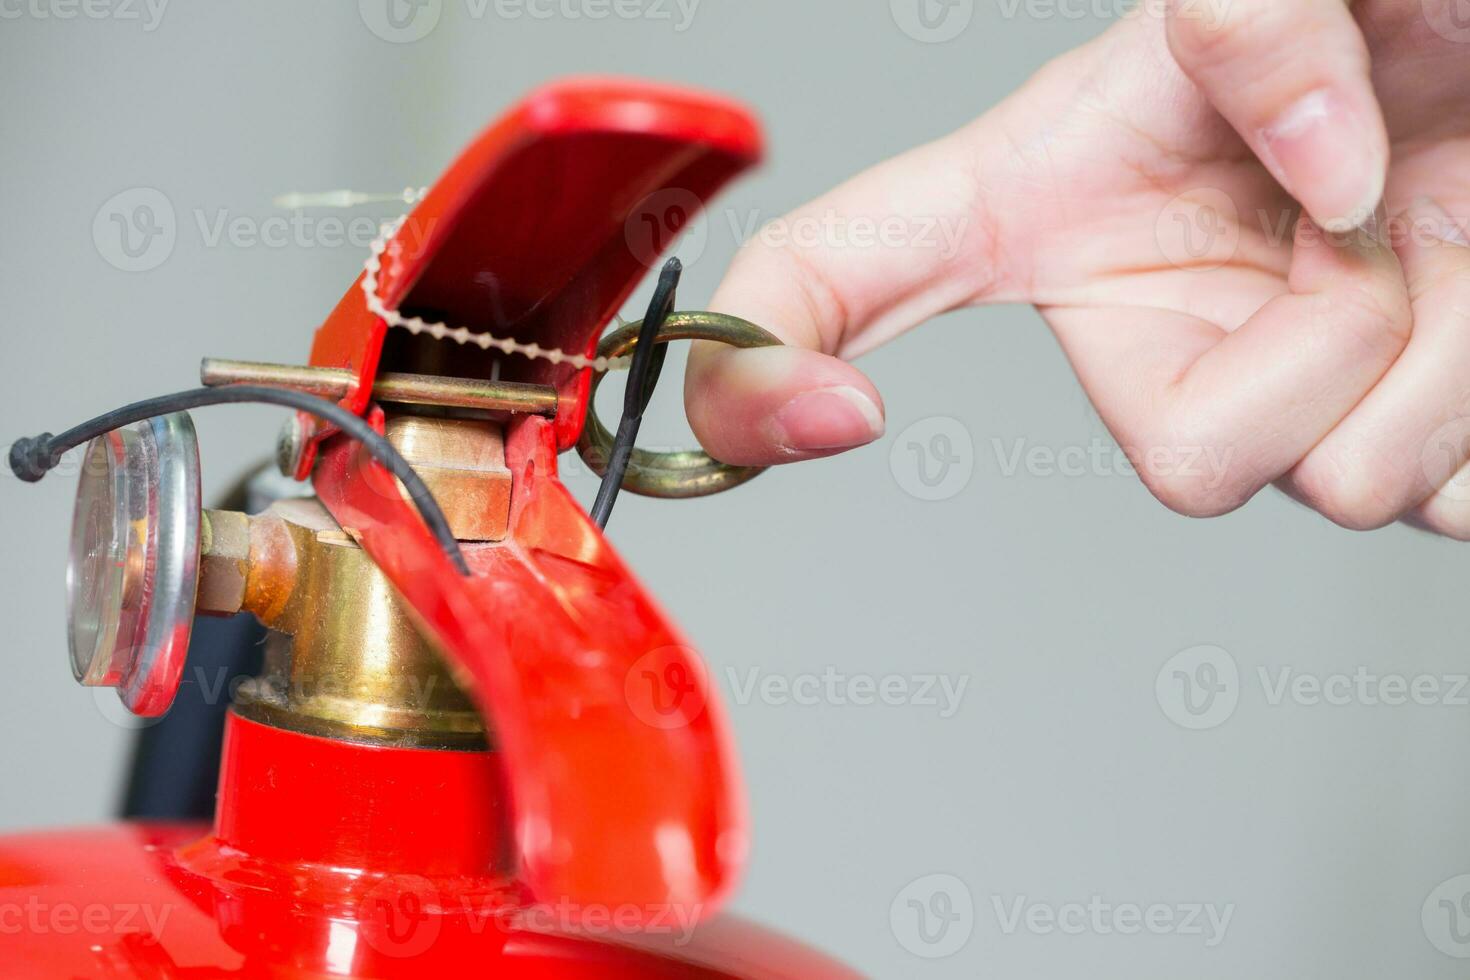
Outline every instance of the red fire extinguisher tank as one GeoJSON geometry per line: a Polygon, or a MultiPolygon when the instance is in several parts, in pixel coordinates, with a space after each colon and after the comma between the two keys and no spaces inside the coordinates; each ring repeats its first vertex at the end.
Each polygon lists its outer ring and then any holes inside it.
{"type": "Polygon", "coordinates": [[[0,839],[0,962],[7,980],[98,978],[121,980],[200,980],[237,977],[506,978],[851,978],[858,974],[767,929],[692,906],[577,903],[531,897],[515,877],[504,833],[505,804],[497,754],[374,747],[291,733],[234,717],[230,718],[215,827],[148,824],[26,834],[0,839]]]}
{"type": "MultiPolygon", "coordinates": [[[[492,376],[556,391],[554,418],[530,413],[504,421],[504,463],[513,480],[504,541],[464,549],[467,568],[453,567],[387,472],[345,436],[303,417],[296,476],[311,479],[324,510],[373,563],[472,697],[489,733],[488,747],[423,747],[326,735],[234,712],[228,719],[214,826],[139,824],[0,837],[0,978],[171,980],[235,977],[840,978],[856,975],[818,953],[719,911],[745,861],[748,837],[738,767],[722,710],[697,657],[557,479],[557,455],[576,444],[586,416],[591,372],[575,360],[512,358],[508,347],[492,376]],[[673,719],[638,711],[629,678],[678,681],[673,719]]],[[[743,109],[719,98],[640,83],[604,80],[563,83],[536,92],[480,136],[430,189],[383,250],[372,285],[381,308],[416,312],[534,346],[594,355],[599,335],[675,233],[718,188],[760,157],[759,128],[743,109]]],[[[360,278],[316,335],[310,364],[350,378],[340,404],[382,431],[385,413],[372,401],[374,378],[393,355],[384,319],[367,306],[360,278]]],[[[173,658],[139,682],[164,684],[145,704],[168,704],[182,665],[173,658]]]]}

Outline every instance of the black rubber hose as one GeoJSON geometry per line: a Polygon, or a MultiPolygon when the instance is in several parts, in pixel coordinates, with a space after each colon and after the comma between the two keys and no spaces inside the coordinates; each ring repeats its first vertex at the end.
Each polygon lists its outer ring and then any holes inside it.
{"type": "Polygon", "coordinates": [[[264,386],[239,385],[196,389],[133,403],[88,421],[53,437],[50,433],[18,440],[10,449],[9,464],[22,481],[36,482],[57,465],[66,452],[120,427],[165,414],[219,404],[264,403],[296,409],[327,421],[358,442],[405,486],[415,506],[446,555],[463,576],[471,573],[447,520],[427,486],[399,452],[361,418],[333,402],[297,390],[264,386]]]}

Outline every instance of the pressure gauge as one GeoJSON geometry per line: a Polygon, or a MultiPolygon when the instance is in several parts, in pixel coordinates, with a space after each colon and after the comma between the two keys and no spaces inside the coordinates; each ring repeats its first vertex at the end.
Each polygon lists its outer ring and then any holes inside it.
{"type": "Polygon", "coordinates": [[[75,676],[83,685],[116,687],[124,705],[136,714],[152,718],[168,711],[180,683],[193,621],[201,546],[200,468],[196,433],[188,413],[175,413],[114,430],[93,440],[85,450],[74,514],[67,578],[70,657],[75,676]]]}

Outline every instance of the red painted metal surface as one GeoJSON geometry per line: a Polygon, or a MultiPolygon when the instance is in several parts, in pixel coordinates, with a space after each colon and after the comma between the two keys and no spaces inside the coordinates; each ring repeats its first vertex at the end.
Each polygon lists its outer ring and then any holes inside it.
{"type": "Polygon", "coordinates": [[[228,731],[220,813],[213,833],[200,826],[141,825],[20,835],[0,839],[0,974],[8,980],[214,980],[218,978],[527,978],[651,978],[655,980],[851,980],[856,974],[784,937],[728,916],[697,922],[672,909],[650,922],[645,910],[534,901],[498,866],[496,760],[494,754],[369,747],[295,735],[232,717],[228,731]],[[473,820],[478,836],[461,834],[473,820]]]}
{"type": "Polygon", "coordinates": [[[486,751],[429,751],[365,745],[295,733],[230,715],[226,729],[214,830],[211,840],[193,852],[241,855],[264,867],[338,869],[377,873],[415,873],[426,877],[487,879],[508,887],[514,871],[508,845],[508,823],[500,755],[486,751]]]}

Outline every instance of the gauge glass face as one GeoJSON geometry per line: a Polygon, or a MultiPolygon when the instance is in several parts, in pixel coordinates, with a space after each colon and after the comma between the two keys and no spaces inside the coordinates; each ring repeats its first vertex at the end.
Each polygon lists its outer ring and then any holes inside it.
{"type": "Polygon", "coordinates": [[[68,637],[73,674],[83,685],[116,687],[124,705],[137,714],[154,717],[167,711],[180,684],[194,613],[200,553],[200,502],[198,453],[193,426],[186,413],[175,413],[114,430],[88,444],[80,471],[67,570],[68,637]]]}
{"type": "Polygon", "coordinates": [[[110,669],[122,617],[127,553],[128,516],[126,484],[116,458],[122,448],[115,434],[97,438],[86,449],[80,475],[66,577],[70,655],[75,678],[87,684],[103,684],[110,669]]]}

